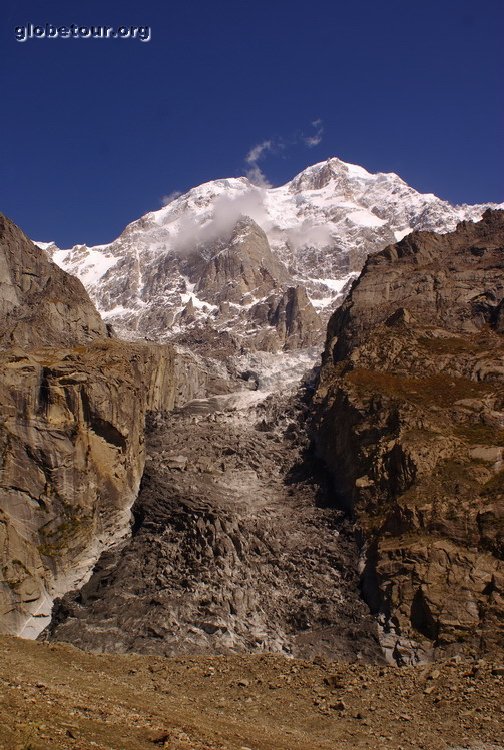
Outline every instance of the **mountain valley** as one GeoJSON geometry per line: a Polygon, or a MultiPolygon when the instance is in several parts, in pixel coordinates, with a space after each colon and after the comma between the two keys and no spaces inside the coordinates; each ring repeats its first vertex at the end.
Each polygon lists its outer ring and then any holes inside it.
{"type": "Polygon", "coordinates": [[[50,243],[33,243],[8,218],[0,217],[0,638],[2,687],[13,723],[0,725],[0,745],[10,749],[169,747],[175,750],[316,750],[330,747],[444,750],[502,750],[504,691],[504,345],[504,210],[497,206],[455,206],[415,191],[394,174],[373,174],[334,158],[308,168],[281,188],[260,188],[240,177],[203,184],[133,223],[110,245],[61,249],[50,243]]]}

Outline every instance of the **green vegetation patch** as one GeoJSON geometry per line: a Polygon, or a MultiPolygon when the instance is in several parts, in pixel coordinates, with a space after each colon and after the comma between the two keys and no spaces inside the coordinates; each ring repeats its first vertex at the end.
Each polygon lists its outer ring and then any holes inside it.
{"type": "Polygon", "coordinates": [[[495,391],[495,384],[479,383],[463,378],[455,378],[441,373],[425,378],[408,378],[386,372],[357,368],[346,375],[348,381],[361,388],[374,393],[379,393],[400,400],[424,406],[435,406],[444,407],[453,405],[456,401],[473,398],[480,398],[495,391]]]}
{"type": "Polygon", "coordinates": [[[504,430],[498,430],[490,426],[482,424],[467,424],[456,426],[454,430],[455,435],[471,444],[478,445],[495,445],[497,446],[504,445],[504,430]]]}

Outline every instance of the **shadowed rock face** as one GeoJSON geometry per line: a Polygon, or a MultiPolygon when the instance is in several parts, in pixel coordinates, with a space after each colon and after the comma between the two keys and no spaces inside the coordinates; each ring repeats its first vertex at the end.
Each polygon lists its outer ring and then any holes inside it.
{"type": "Polygon", "coordinates": [[[371,257],[347,299],[331,318],[316,399],[317,425],[315,436],[318,452],[331,469],[343,504],[354,512],[366,543],[367,557],[362,578],[363,592],[383,626],[383,644],[392,658],[402,661],[431,658],[438,653],[481,653],[502,649],[504,608],[503,524],[504,502],[504,343],[502,337],[502,300],[504,296],[504,211],[488,211],[480,223],[463,222],[453,233],[441,236],[421,231],[371,257]]]}
{"type": "Polygon", "coordinates": [[[340,512],[326,505],[331,499],[330,489],[304,454],[306,439],[302,424],[306,409],[299,401],[273,397],[254,407],[255,393],[245,394],[251,405],[235,409],[236,396],[189,403],[181,412],[155,418],[147,437],[147,463],[140,494],[133,508],[135,523],[132,539],[102,556],[89,582],[78,592],[66,596],[56,606],[48,637],[95,651],[129,651],[170,655],[187,653],[282,652],[310,659],[318,655],[345,660],[381,661],[375,627],[357,590],[357,547],[340,512]]]}
{"type": "Polygon", "coordinates": [[[277,330],[282,340],[285,340],[285,348],[290,349],[307,347],[312,345],[319,340],[322,329],[321,322],[311,303],[304,287],[298,286],[288,288],[279,301],[273,300],[269,312],[269,321],[277,330]]]}
{"type": "Polygon", "coordinates": [[[88,342],[95,338],[107,336],[107,330],[81,282],[76,278],[70,276],[48,260],[46,255],[27,238],[19,228],[0,213],[0,347],[15,345],[24,347],[88,342]]]}

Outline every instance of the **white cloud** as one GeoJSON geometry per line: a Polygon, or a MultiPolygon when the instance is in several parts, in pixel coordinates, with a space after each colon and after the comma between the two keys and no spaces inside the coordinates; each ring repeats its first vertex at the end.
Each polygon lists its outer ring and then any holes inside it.
{"type": "Polygon", "coordinates": [[[305,142],[308,146],[309,147],[313,147],[321,143],[322,137],[322,136],[318,134],[313,136],[309,136],[305,138],[305,142]]]}
{"type": "Polygon", "coordinates": [[[307,246],[323,247],[330,244],[332,240],[332,236],[330,228],[326,225],[316,224],[309,220],[305,220],[300,226],[288,230],[287,235],[290,243],[295,250],[307,246]]]}
{"type": "MultiPolygon", "coordinates": [[[[211,214],[207,211],[203,214],[183,213],[178,221],[178,229],[172,241],[174,251],[180,254],[187,255],[217,241],[226,243],[230,238],[236,224],[241,217],[246,216],[256,221],[266,232],[274,225],[265,207],[266,190],[272,186],[261,168],[260,162],[270,153],[276,154],[296,145],[304,145],[311,147],[318,144],[322,138],[323,124],[319,118],[310,123],[315,131],[310,137],[299,131],[288,139],[275,137],[263,141],[250,148],[244,159],[247,166],[246,175],[252,185],[238,195],[220,194],[211,198],[211,214]]],[[[301,225],[287,231],[288,242],[295,248],[301,248],[307,246],[323,247],[333,242],[329,226],[316,224],[310,220],[305,220],[301,225]]],[[[163,201],[165,206],[180,194],[175,192],[164,197],[163,201]]]]}
{"type": "Polygon", "coordinates": [[[273,142],[270,138],[270,140],[266,140],[250,149],[245,159],[248,164],[255,165],[262,157],[265,152],[272,150],[273,146],[273,142]]]}
{"type": "Polygon", "coordinates": [[[311,122],[311,126],[316,130],[314,134],[302,137],[305,143],[309,148],[315,147],[321,143],[323,137],[324,129],[323,123],[321,119],[317,119],[311,122]]]}
{"type": "Polygon", "coordinates": [[[245,175],[252,184],[261,187],[271,187],[271,185],[258,163],[264,156],[267,152],[272,151],[275,147],[274,141],[271,138],[258,144],[250,149],[245,158],[245,162],[249,165],[249,169],[247,169],[245,175]]]}
{"type": "Polygon", "coordinates": [[[187,215],[182,218],[173,244],[174,250],[180,254],[186,254],[190,253],[200,246],[219,240],[226,241],[231,234],[238,220],[243,216],[248,216],[264,227],[267,222],[267,215],[263,204],[264,192],[260,187],[253,187],[237,197],[233,197],[226,195],[220,195],[215,199],[211,218],[202,222],[195,217],[187,215]]]}
{"type": "Polygon", "coordinates": [[[245,157],[245,162],[248,167],[245,172],[245,176],[253,185],[264,188],[272,187],[271,183],[265,174],[259,163],[269,153],[277,153],[288,148],[296,145],[302,143],[309,148],[313,148],[321,143],[323,137],[324,129],[323,122],[319,117],[310,123],[315,132],[307,135],[302,132],[298,132],[286,138],[270,138],[263,141],[254,146],[250,149],[245,157]]]}
{"type": "Polygon", "coordinates": [[[166,206],[174,200],[182,195],[183,194],[179,191],[174,191],[170,193],[161,197],[161,202],[162,206],[166,206]]]}
{"type": "Polygon", "coordinates": [[[272,187],[272,185],[262,170],[256,163],[255,165],[248,169],[245,173],[246,178],[254,185],[258,187],[267,188],[272,187]]]}

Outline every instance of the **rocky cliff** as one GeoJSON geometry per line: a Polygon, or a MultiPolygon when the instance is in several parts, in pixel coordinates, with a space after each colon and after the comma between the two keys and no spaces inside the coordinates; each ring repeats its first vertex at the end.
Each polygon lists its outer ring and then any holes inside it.
{"type": "Polygon", "coordinates": [[[241,217],[237,222],[229,237],[224,236],[201,252],[192,252],[189,256],[187,269],[194,284],[194,290],[197,296],[211,303],[231,302],[243,305],[246,294],[252,299],[266,297],[279,286],[288,284],[292,280],[285,266],[273,255],[266,235],[256,222],[246,217],[241,217]]]}
{"type": "Polygon", "coordinates": [[[297,285],[287,268],[272,252],[267,236],[256,222],[247,217],[240,217],[230,235],[203,249],[196,249],[187,256],[183,270],[187,274],[186,289],[194,292],[177,320],[182,329],[198,317],[197,306],[201,309],[203,300],[212,319],[204,321],[207,339],[217,330],[220,335],[230,335],[234,342],[235,351],[243,348],[276,351],[309,347],[319,342],[322,330],[322,322],[303,286],[297,285]]]}
{"type": "Polygon", "coordinates": [[[318,452],[332,471],[336,498],[353,514],[363,539],[362,591],[382,626],[382,643],[388,655],[400,663],[462,651],[477,654],[503,649],[504,589],[503,541],[504,489],[503,452],[504,440],[504,349],[502,317],[504,290],[504,211],[487,211],[479,223],[462,222],[454,232],[442,236],[429,232],[416,232],[369,258],[345,302],[331,318],[316,399],[317,412],[315,438],[318,452]]]}
{"type": "Polygon", "coordinates": [[[137,494],[144,463],[144,424],[146,412],[164,410],[221,387],[220,376],[205,368],[193,356],[176,354],[173,348],[120,342],[111,338],[80,282],[57,268],[9,220],[2,218],[0,225],[2,277],[0,295],[2,346],[0,350],[0,631],[34,637],[48,624],[53,598],[84,581],[103,549],[129,532],[130,508],[137,494]]]}
{"type": "Polygon", "coordinates": [[[18,345],[23,347],[36,345],[69,344],[88,342],[95,338],[107,336],[107,329],[79,280],[63,271],[53,263],[8,219],[0,213],[0,346],[18,345]]]}

